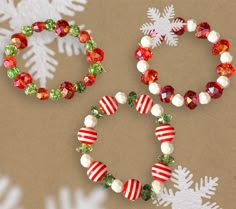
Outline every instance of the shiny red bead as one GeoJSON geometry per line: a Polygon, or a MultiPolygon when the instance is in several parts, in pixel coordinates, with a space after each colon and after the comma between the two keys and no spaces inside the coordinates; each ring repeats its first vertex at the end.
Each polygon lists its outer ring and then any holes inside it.
{"type": "Polygon", "coordinates": [[[180,29],[175,29],[175,27],[172,31],[177,35],[183,35],[185,32],[187,28],[186,23],[186,22],[183,18],[179,17],[177,17],[173,20],[176,21],[178,21],[184,23],[184,26],[180,29]]]}
{"type": "Polygon", "coordinates": [[[188,108],[192,110],[196,108],[198,106],[199,102],[199,97],[197,93],[193,91],[189,90],[191,91],[186,92],[186,94],[184,96],[184,100],[185,104],[188,108]]]}
{"type": "Polygon", "coordinates": [[[28,40],[27,40],[26,36],[20,33],[17,33],[11,36],[11,43],[15,45],[17,48],[18,49],[22,49],[26,48],[28,44],[28,40]]]}
{"type": "Polygon", "coordinates": [[[227,51],[229,51],[230,45],[229,41],[225,40],[218,40],[217,42],[212,45],[212,54],[215,55],[219,55],[227,51]]]}
{"type": "Polygon", "coordinates": [[[198,24],[196,29],[195,32],[195,36],[200,39],[206,39],[211,30],[210,26],[207,22],[203,22],[203,23],[198,24]]]}
{"type": "Polygon", "coordinates": [[[142,60],[149,61],[147,60],[151,59],[152,55],[152,51],[148,48],[140,47],[135,51],[134,55],[137,60],[142,60]]]}
{"type": "Polygon", "coordinates": [[[173,97],[174,95],[174,88],[172,86],[168,85],[169,86],[165,86],[161,88],[159,95],[160,100],[164,103],[169,103],[173,97]]]}
{"type": "Polygon", "coordinates": [[[69,32],[69,23],[67,21],[63,20],[58,20],[60,21],[57,21],[56,25],[55,32],[59,37],[63,37],[67,35],[69,32]]]}
{"type": "Polygon", "coordinates": [[[39,88],[36,93],[36,98],[38,98],[40,100],[47,100],[49,97],[49,91],[47,89],[43,88],[39,88]]]}
{"type": "Polygon", "coordinates": [[[8,69],[12,68],[16,66],[16,59],[12,56],[8,56],[4,58],[3,63],[4,67],[8,69]]]}
{"type": "Polygon", "coordinates": [[[149,84],[154,82],[158,80],[158,72],[154,70],[150,69],[146,70],[141,76],[141,82],[147,85],[149,85],[149,84]]]}
{"type": "Polygon", "coordinates": [[[14,86],[19,89],[24,89],[28,84],[32,83],[32,77],[27,73],[23,72],[19,74],[14,80],[14,86]]]}
{"type": "Polygon", "coordinates": [[[81,31],[78,36],[78,38],[81,43],[85,43],[91,39],[90,34],[86,31],[81,31]]]}
{"type": "Polygon", "coordinates": [[[104,54],[103,50],[99,49],[100,48],[96,48],[91,51],[88,51],[86,56],[87,60],[90,64],[93,64],[102,62],[104,58],[104,54]]]}
{"type": "Polygon", "coordinates": [[[206,92],[212,97],[210,98],[216,99],[221,97],[223,93],[223,88],[216,82],[209,82],[206,86],[206,92]]]}
{"type": "Polygon", "coordinates": [[[87,86],[91,86],[95,83],[96,77],[92,74],[87,74],[83,79],[83,83],[87,86]]]}
{"type": "Polygon", "coordinates": [[[64,99],[69,99],[73,98],[73,97],[75,93],[75,88],[73,84],[69,82],[66,81],[62,83],[59,88],[60,88],[61,94],[64,99]]]}
{"type": "Polygon", "coordinates": [[[31,25],[33,26],[31,26],[34,32],[41,32],[45,29],[45,25],[44,22],[36,22],[31,25]]]}
{"type": "Polygon", "coordinates": [[[232,64],[228,63],[222,63],[220,64],[216,67],[216,71],[218,75],[223,76],[225,76],[230,77],[234,74],[235,70],[232,64]]]}

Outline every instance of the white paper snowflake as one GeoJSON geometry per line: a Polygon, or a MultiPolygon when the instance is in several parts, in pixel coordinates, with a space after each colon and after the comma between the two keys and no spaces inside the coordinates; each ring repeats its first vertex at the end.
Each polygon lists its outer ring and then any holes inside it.
{"type": "MultiPolygon", "coordinates": [[[[19,32],[22,26],[29,25],[37,21],[43,21],[47,19],[52,19],[56,20],[61,19],[63,15],[68,16],[74,16],[76,12],[82,12],[85,8],[84,6],[88,0],[65,0],[67,1],[59,0],[22,0],[16,5],[14,0],[0,0],[0,22],[8,22],[10,30],[5,28],[0,27],[0,51],[4,51],[4,48],[9,41],[11,34],[15,32],[19,32]]],[[[81,54],[79,52],[85,53],[85,48],[79,41],[74,38],[69,36],[62,38],[56,38],[55,34],[47,32],[43,34],[35,34],[31,37],[29,39],[28,47],[26,51],[23,55],[23,59],[27,59],[27,63],[25,67],[28,68],[34,79],[39,81],[41,87],[46,87],[47,79],[52,79],[56,70],[55,66],[59,64],[55,57],[55,52],[50,49],[48,45],[57,39],[58,45],[58,51],[61,53],[65,53],[69,56],[81,54]]],[[[0,65],[2,64],[3,54],[0,53],[0,65]]],[[[81,25],[80,28],[83,29],[85,25],[81,25]]]]}
{"type": "Polygon", "coordinates": [[[153,198],[153,204],[156,204],[158,206],[162,206],[166,207],[170,205],[172,206],[172,209],[222,209],[215,202],[213,203],[208,202],[204,203],[203,202],[202,198],[210,199],[215,194],[216,188],[218,185],[218,178],[206,177],[200,179],[200,183],[195,183],[195,189],[191,188],[194,182],[192,181],[193,176],[187,168],[183,168],[180,166],[173,172],[171,180],[174,184],[174,186],[178,191],[174,193],[172,189],[167,190],[167,188],[164,189],[163,193],[153,198]]]}
{"type": "Polygon", "coordinates": [[[149,8],[147,12],[147,14],[148,18],[153,22],[143,24],[140,29],[145,35],[151,35],[153,39],[152,45],[152,49],[158,46],[165,40],[168,45],[173,46],[177,46],[178,42],[178,36],[172,31],[175,30],[179,30],[184,27],[184,23],[179,19],[173,19],[175,18],[175,14],[174,7],[172,4],[171,6],[167,6],[162,14],[160,13],[159,9],[155,8],[149,8]]]}

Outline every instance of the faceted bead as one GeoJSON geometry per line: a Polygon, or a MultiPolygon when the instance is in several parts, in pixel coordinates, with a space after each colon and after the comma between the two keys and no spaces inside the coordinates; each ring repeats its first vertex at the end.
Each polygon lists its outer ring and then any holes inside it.
{"type": "Polygon", "coordinates": [[[54,101],[59,100],[61,97],[61,90],[59,89],[51,89],[50,92],[50,99],[54,101]]]}
{"type": "Polygon", "coordinates": [[[176,163],[175,162],[174,156],[173,158],[171,155],[163,154],[161,156],[160,155],[158,159],[163,163],[167,165],[172,164],[176,163]]]}
{"type": "Polygon", "coordinates": [[[56,26],[56,22],[54,20],[50,19],[49,19],[44,22],[45,24],[45,29],[49,31],[51,31],[55,30],[56,26]]]}
{"type": "Polygon", "coordinates": [[[36,84],[30,83],[32,84],[28,84],[25,89],[25,94],[29,96],[34,96],[36,94],[37,90],[37,88],[36,84]]]}
{"type": "Polygon", "coordinates": [[[28,43],[28,41],[25,35],[21,34],[22,33],[18,33],[11,36],[11,43],[15,45],[17,48],[18,49],[23,49],[27,47],[28,43]]]}
{"type": "Polygon", "coordinates": [[[23,35],[27,36],[28,37],[32,36],[33,34],[33,30],[31,26],[26,26],[22,27],[21,31],[23,35]]]}
{"type": "Polygon", "coordinates": [[[89,40],[85,43],[85,47],[87,51],[91,51],[97,47],[97,43],[96,45],[95,41],[91,40],[89,40]]]}
{"type": "Polygon", "coordinates": [[[137,94],[134,92],[130,92],[128,96],[128,100],[126,101],[128,101],[128,105],[132,107],[134,106],[137,98],[137,94]]]}
{"type": "Polygon", "coordinates": [[[112,183],[115,179],[115,178],[112,174],[108,174],[102,179],[101,183],[104,188],[108,188],[111,187],[112,183]]]}
{"type": "Polygon", "coordinates": [[[75,151],[80,152],[84,154],[85,153],[89,153],[93,151],[93,149],[92,145],[86,144],[81,144],[80,146],[75,149],[77,150],[75,151]]]}
{"type": "Polygon", "coordinates": [[[184,26],[180,29],[173,29],[173,31],[176,35],[180,35],[179,36],[184,34],[187,29],[186,21],[182,18],[181,17],[177,17],[173,20],[176,21],[184,23],[184,26]]]}
{"type": "Polygon", "coordinates": [[[230,77],[234,74],[235,70],[232,64],[228,63],[222,63],[218,65],[216,69],[217,74],[221,76],[225,76],[230,77]]]}
{"type": "Polygon", "coordinates": [[[156,121],[156,122],[158,125],[161,124],[169,124],[172,119],[172,115],[168,114],[162,114],[156,121]]]}
{"type": "Polygon", "coordinates": [[[196,29],[195,32],[195,36],[200,39],[206,39],[211,30],[210,26],[207,22],[203,22],[203,23],[198,24],[196,29]]]}
{"type": "Polygon", "coordinates": [[[140,47],[135,51],[134,55],[137,60],[143,60],[148,61],[152,56],[152,51],[148,48],[140,47]]]}
{"type": "Polygon", "coordinates": [[[60,20],[58,21],[57,21],[56,25],[55,32],[59,37],[63,37],[67,35],[69,32],[70,27],[68,22],[64,20],[60,20]]]}
{"type": "Polygon", "coordinates": [[[189,90],[191,91],[186,92],[186,94],[184,96],[184,100],[185,104],[188,108],[192,110],[196,108],[198,106],[199,102],[199,97],[197,93],[193,91],[189,90]]]}
{"type": "Polygon", "coordinates": [[[227,51],[229,51],[230,46],[229,41],[225,40],[220,40],[218,41],[212,45],[212,54],[215,55],[219,55],[227,51]]]}
{"type": "Polygon", "coordinates": [[[86,89],[86,85],[81,81],[77,82],[76,82],[75,86],[74,84],[75,90],[75,91],[81,93],[85,91],[86,89]]]}
{"type": "Polygon", "coordinates": [[[96,77],[92,74],[87,74],[83,79],[84,84],[87,86],[91,86],[95,83],[96,77]]]}
{"type": "Polygon", "coordinates": [[[24,89],[28,84],[32,83],[32,77],[27,73],[23,72],[19,74],[14,80],[14,86],[19,89],[24,89]]]}
{"type": "Polygon", "coordinates": [[[42,32],[45,28],[45,23],[43,22],[36,22],[32,24],[32,28],[34,32],[42,32]]]}
{"type": "Polygon", "coordinates": [[[49,91],[47,89],[43,88],[39,88],[36,93],[36,98],[38,98],[40,100],[47,100],[49,97],[49,91]]]}
{"type": "Polygon", "coordinates": [[[10,79],[14,79],[18,76],[20,72],[19,68],[15,67],[8,69],[7,74],[10,79]]]}
{"type": "Polygon", "coordinates": [[[88,62],[92,64],[97,63],[98,63],[102,62],[104,58],[104,54],[103,50],[99,49],[100,48],[96,48],[91,51],[88,51],[86,57],[88,62]]]}
{"type": "Polygon", "coordinates": [[[16,66],[16,59],[12,56],[8,56],[4,58],[3,63],[3,64],[6,69],[8,69],[12,68],[16,66]]]}
{"type": "Polygon", "coordinates": [[[77,37],[80,31],[79,27],[76,25],[71,25],[69,28],[69,34],[74,37],[77,37]]]}
{"type": "Polygon", "coordinates": [[[90,64],[89,70],[88,68],[89,73],[95,75],[93,76],[97,76],[97,75],[102,73],[103,72],[103,68],[101,64],[92,64],[91,66],[90,64]]]}
{"type": "Polygon", "coordinates": [[[149,84],[154,82],[158,80],[158,72],[154,70],[150,69],[146,70],[141,76],[141,82],[147,85],[149,85],[149,84]]]}
{"type": "Polygon", "coordinates": [[[216,99],[221,97],[223,93],[223,88],[216,82],[209,82],[206,86],[206,92],[212,97],[210,98],[216,99]]]}
{"type": "Polygon", "coordinates": [[[141,197],[144,201],[148,201],[152,196],[153,193],[152,188],[150,185],[146,184],[147,185],[144,185],[142,190],[141,197]]]}
{"type": "Polygon", "coordinates": [[[81,43],[85,43],[91,39],[90,34],[86,31],[81,31],[78,36],[78,38],[81,43]]]}
{"type": "Polygon", "coordinates": [[[159,95],[160,100],[165,103],[169,103],[174,95],[174,88],[172,86],[168,85],[169,86],[165,86],[161,88],[159,95]]]}
{"type": "Polygon", "coordinates": [[[93,116],[94,115],[96,118],[100,119],[98,118],[103,118],[104,116],[104,114],[101,109],[96,106],[92,106],[91,108],[91,112],[93,116]]]}
{"type": "Polygon", "coordinates": [[[12,44],[8,44],[5,48],[5,55],[10,56],[15,56],[17,54],[18,50],[16,46],[12,44]]]}
{"type": "Polygon", "coordinates": [[[61,84],[60,85],[61,94],[64,99],[69,99],[73,98],[75,91],[74,85],[71,83],[66,81],[61,84]]]}

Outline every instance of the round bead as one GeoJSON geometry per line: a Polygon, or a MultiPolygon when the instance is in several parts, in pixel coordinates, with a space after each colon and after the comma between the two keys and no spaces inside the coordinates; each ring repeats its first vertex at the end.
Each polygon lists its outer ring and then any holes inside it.
{"type": "Polygon", "coordinates": [[[95,83],[96,79],[96,77],[92,74],[86,74],[88,75],[84,76],[83,81],[84,85],[87,86],[91,86],[95,83]]]}
{"type": "Polygon", "coordinates": [[[152,38],[149,36],[145,36],[141,39],[141,43],[142,47],[145,47],[150,48],[152,44],[152,38]]]}
{"type": "Polygon", "coordinates": [[[142,187],[141,183],[137,180],[133,179],[129,179],[131,180],[126,181],[123,187],[123,193],[126,199],[133,201],[137,200],[140,196],[142,191],[142,187]]]}
{"type": "Polygon", "coordinates": [[[199,95],[199,100],[200,104],[209,104],[211,102],[211,98],[209,94],[206,92],[201,92],[199,95]]]}
{"type": "Polygon", "coordinates": [[[144,60],[140,60],[139,62],[138,60],[137,67],[138,71],[142,73],[144,73],[148,68],[149,70],[149,63],[148,62],[144,60]]]}
{"type": "Polygon", "coordinates": [[[152,183],[152,189],[155,194],[159,194],[163,192],[164,186],[164,184],[156,180],[155,179],[152,183]]]}
{"type": "Polygon", "coordinates": [[[223,54],[222,52],[220,59],[222,63],[231,63],[233,60],[233,56],[228,52],[224,52],[223,54]]]}
{"type": "Polygon", "coordinates": [[[90,144],[90,145],[94,143],[97,139],[97,132],[93,129],[95,128],[88,127],[84,127],[80,129],[79,130],[77,134],[77,137],[80,143],[85,144],[90,144]]]}
{"type": "Polygon", "coordinates": [[[23,72],[19,74],[18,74],[16,78],[14,80],[14,86],[19,89],[24,89],[28,84],[32,83],[32,77],[27,73],[23,72]]]}
{"type": "Polygon", "coordinates": [[[85,43],[91,39],[90,34],[86,31],[81,31],[78,36],[78,38],[81,43],[85,43]]]}
{"type": "Polygon", "coordinates": [[[211,30],[210,26],[207,22],[203,22],[203,23],[198,24],[195,31],[195,36],[200,39],[206,39],[209,34],[211,30]]]}
{"type": "Polygon", "coordinates": [[[60,88],[59,86],[61,92],[61,96],[65,99],[70,99],[74,97],[75,92],[75,88],[73,84],[67,81],[63,82],[61,85],[60,83],[60,88]]]}
{"type": "Polygon", "coordinates": [[[223,88],[225,88],[229,87],[230,83],[230,81],[228,77],[224,76],[220,76],[217,80],[217,83],[221,85],[220,86],[223,88]]]}
{"type": "Polygon", "coordinates": [[[228,63],[223,63],[219,64],[216,68],[216,71],[218,75],[222,76],[226,76],[229,77],[233,76],[233,75],[235,71],[235,70],[232,64],[228,63]]]}
{"type": "Polygon", "coordinates": [[[27,40],[26,36],[21,33],[17,33],[13,35],[12,35],[11,39],[11,43],[15,45],[17,48],[18,49],[22,49],[26,48],[28,44],[28,40],[27,40]]]}
{"type": "Polygon", "coordinates": [[[182,28],[180,29],[174,29],[172,30],[176,35],[180,35],[179,36],[184,34],[186,30],[186,22],[183,18],[179,17],[177,17],[173,20],[175,21],[182,22],[184,24],[182,28]]]}
{"type": "Polygon", "coordinates": [[[175,131],[174,127],[168,124],[161,124],[156,128],[155,133],[155,134],[158,140],[163,143],[164,142],[169,142],[173,140],[175,136],[175,131]]]}
{"type": "Polygon", "coordinates": [[[168,142],[163,142],[161,145],[161,150],[163,154],[169,155],[173,153],[174,149],[174,147],[172,143],[168,142]]]}
{"type": "Polygon", "coordinates": [[[143,47],[139,47],[135,52],[134,55],[137,60],[142,60],[149,61],[147,60],[151,59],[152,55],[152,51],[148,48],[143,47]]]}
{"type": "Polygon", "coordinates": [[[229,41],[221,39],[222,40],[219,40],[215,43],[212,45],[212,54],[215,55],[219,55],[227,51],[229,51],[230,45],[229,41]]]}
{"type": "Polygon", "coordinates": [[[88,62],[92,64],[98,63],[102,62],[104,58],[104,54],[103,50],[99,49],[100,48],[96,48],[92,50],[87,52],[87,53],[86,57],[88,62]]]}
{"type": "Polygon", "coordinates": [[[82,155],[80,159],[80,162],[83,167],[88,168],[91,164],[93,160],[93,159],[90,155],[85,153],[85,154],[82,155]]]}
{"type": "Polygon", "coordinates": [[[118,103],[114,97],[108,96],[104,96],[104,98],[103,96],[99,102],[100,106],[100,108],[104,114],[111,115],[115,113],[117,111],[118,107],[118,103]]]}
{"type": "Polygon", "coordinates": [[[47,100],[48,99],[50,95],[48,90],[45,88],[39,88],[36,93],[36,98],[38,98],[40,100],[47,100]]]}
{"type": "Polygon", "coordinates": [[[63,37],[67,35],[69,32],[69,23],[67,21],[63,20],[58,20],[56,24],[55,32],[59,37],[63,37]]]}
{"type": "Polygon", "coordinates": [[[155,106],[154,104],[151,110],[151,114],[156,117],[160,117],[164,112],[164,108],[159,104],[155,104],[155,106]]]}
{"type": "Polygon", "coordinates": [[[121,104],[125,104],[127,101],[127,97],[125,93],[123,92],[118,92],[115,96],[116,101],[121,104]]]}
{"type": "Polygon", "coordinates": [[[187,21],[187,30],[190,32],[194,32],[195,31],[197,26],[197,22],[193,19],[191,19],[187,21]]]}
{"type": "Polygon", "coordinates": [[[154,83],[150,83],[149,85],[149,89],[150,93],[154,95],[158,95],[160,93],[161,87],[158,83],[152,82],[154,83]]]}
{"type": "Polygon", "coordinates": [[[94,182],[98,182],[100,181],[106,176],[107,172],[107,167],[104,163],[96,161],[95,161],[91,163],[87,170],[87,175],[90,180],[94,182]]]}
{"type": "Polygon", "coordinates": [[[123,181],[122,183],[119,179],[115,179],[112,183],[111,188],[115,193],[121,193],[123,190],[123,181]]]}
{"type": "Polygon", "coordinates": [[[217,42],[220,38],[220,34],[217,32],[213,30],[209,33],[209,34],[207,38],[209,42],[213,43],[217,42]]]}
{"type": "Polygon", "coordinates": [[[164,182],[171,178],[172,171],[171,170],[167,165],[161,163],[157,163],[153,165],[152,170],[152,175],[155,179],[156,180],[160,182],[164,182]]]}
{"type": "Polygon", "coordinates": [[[31,25],[33,26],[31,26],[34,32],[42,32],[45,28],[45,23],[43,22],[36,22],[31,25]]]}
{"type": "Polygon", "coordinates": [[[96,117],[92,115],[89,115],[85,117],[84,121],[84,125],[87,127],[89,127],[93,128],[97,125],[97,121],[98,122],[96,117]]]}
{"type": "Polygon", "coordinates": [[[221,97],[223,93],[223,88],[216,82],[209,82],[206,86],[206,92],[212,97],[210,98],[216,99],[221,97]]]}
{"type": "Polygon", "coordinates": [[[140,95],[142,96],[138,97],[135,104],[136,108],[137,111],[142,114],[146,114],[150,112],[152,108],[154,103],[153,102],[153,101],[150,96],[146,95],[140,95]]]}
{"type": "Polygon", "coordinates": [[[158,72],[154,70],[150,69],[146,70],[142,75],[141,73],[141,77],[140,79],[143,84],[148,85],[151,83],[152,83],[158,80],[158,72]]]}
{"type": "Polygon", "coordinates": [[[8,56],[4,58],[3,63],[4,67],[7,69],[8,69],[12,68],[16,66],[16,61],[14,57],[12,56],[8,56]]]}
{"type": "Polygon", "coordinates": [[[183,106],[184,104],[184,97],[182,95],[178,94],[176,94],[172,99],[171,101],[174,106],[179,107],[183,106]]]}
{"type": "Polygon", "coordinates": [[[161,88],[159,95],[160,100],[164,103],[170,103],[170,102],[172,99],[174,95],[174,88],[172,86],[168,85],[169,86],[165,86],[161,88]]]}

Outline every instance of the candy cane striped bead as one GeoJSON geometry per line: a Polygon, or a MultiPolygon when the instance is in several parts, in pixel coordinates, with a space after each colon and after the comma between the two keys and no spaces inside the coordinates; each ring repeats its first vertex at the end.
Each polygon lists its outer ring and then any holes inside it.
{"type": "Polygon", "coordinates": [[[141,95],[141,96],[137,98],[136,102],[135,106],[136,104],[136,109],[139,113],[144,114],[146,114],[150,112],[153,105],[154,105],[153,101],[150,96],[146,95],[141,95]]]}
{"type": "Polygon", "coordinates": [[[129,200],[133,201],[137,200],[140,196],[142,191],[142,187],[141,183],[137,180],[133,179],[131,179],[126,182],[125,183],[123,187],[123,193],[126,199],[127,198],[129,200]]]}
{"type": "Polygon", "coordinates": [[[92,128],[88,127],[84,127],[80,129],[79,130],[77,134],[77,137],[80,142],[80,143],[85,144],[93,144],[97,139],[97,132],[92,128]]]}
{"type": "Polygon", "coordinates": [[[98,182],[100,181],[106,176],[107,172],[107,167],[104,163],[96,161],[95,161],[91,163],[87,170],[87,175],[90,180],[94,182],[98,182]]]}
{"type": "Polygon", "coordinates": [[[110,115],[114,114],[117,111],[118,107],[118,103],[114,97],[109,96],[105,96],[101,98],[100,103],[99,101],[100,107],[101,109],[104,114],[110,115]]]}
{"type": "Polygon", "coordinates": [[[160,142],[169,142],[173,140],[175,136],[175,131],[174,127],[170,126],[172,125],[166,124],[162,124],[156,128],[155,133],[155,134],[157,138],[160,142]]]}
{"type": "Polygon", "coordinates": [[[156,180],[160,182],[164,182],[168,180],[169,179],[170,179],[172,171],[171,170],[168,166],[161,163],[157,163],[153,165],[152,170],[152,175],[156,180]]]}

